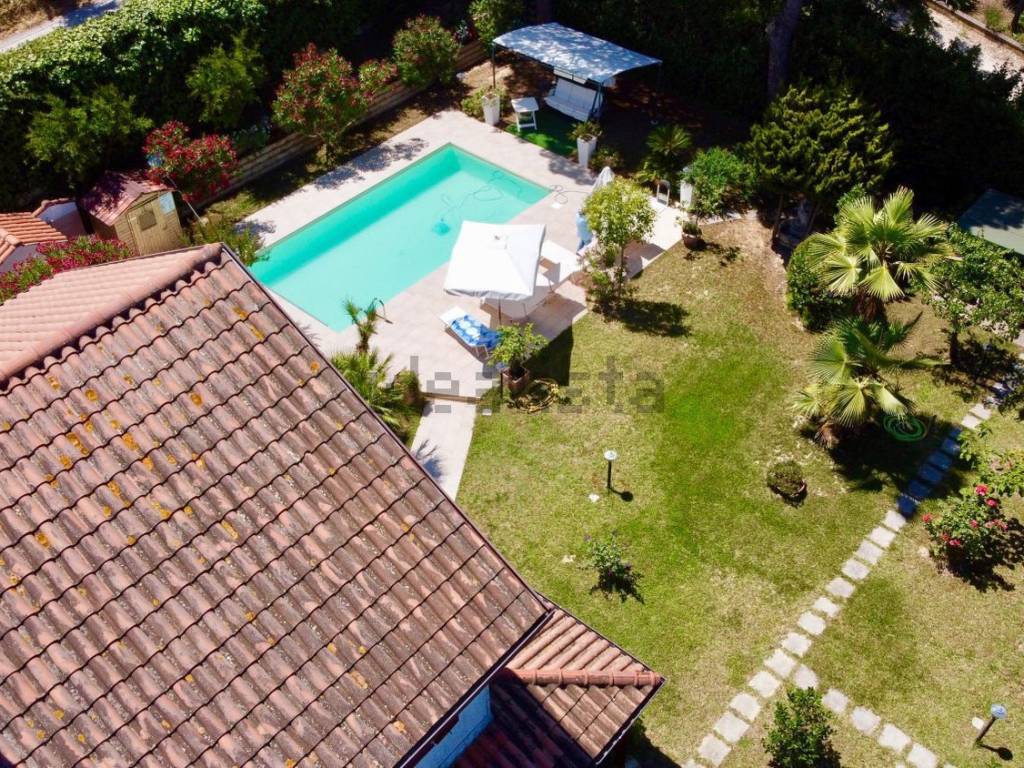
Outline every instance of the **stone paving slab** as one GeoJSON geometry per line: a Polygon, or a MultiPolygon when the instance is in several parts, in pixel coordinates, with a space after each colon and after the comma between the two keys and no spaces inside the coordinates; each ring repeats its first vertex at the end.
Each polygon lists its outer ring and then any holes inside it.
{"type": "Polygon", "coordinates": [[[728,743],[734,744],[740,740],[747,731],[751,724],[736,715],[731,711],[726,711],[713,727],[716,732],[728,743]]]}
{"type": "Polygon", "coordinates": [[[871,565],[876,565],[885,551],[870,540],[865,539],[860,544],[855,554],[858,558],[871,565]]]}
{"type": "Polygon", "coordinates": [[[812,642],[806,635],[796,632],[790,632],[782,642],[781,647],[798,657],[804,656],[811,646],[812,642]]]}
{"type": "Polygon", "coordinates": [[[841,598],[849,598],[855,592],[855,585],[840,577],[835,577],[826,587],[826,591],[833,596],[841,598]]]}
{"type": "Polygon", "coordinates": [[[976,429],[982,422],[983,420],[969,412],[961,422],[962,426],[968,429],[976,429]]]}
{"type": "Polygon", "coordinates": [[[982,420],[988,420],[992,415],[992,411],[983,404],[979,403],[970,409],[969,413],[982,420]]]}
{"type": "Polygon", "coordinates": [[[933,486],[920,480],[913,480],[907,487],[905,494],[919,501],[925,499],[929,496],[933,486]]]}
{"type": "Polygon", "coordinates": [[[798,620],[798,626],[805,631],[812,635],[817,636],[821,635],[824,631],[826,627],[826,623],[821,617],[809,612],[805,612],[798,620]]]}
{"type": "Polygon", "coordinates": [[[883,727],[877,739],[879,745],[883,747],[894,751],[899,755],[910,745],[911,741],[910,737],[900,729],[891,724],[886,723],[883,727]]]}
{"type": "Polygon", "coordinates": [[[793,684],[797,687],[803,689],[811,688],[817,689],[819,681],[817,675],[805,665],[800,664],[794,673],[793,678],[793,684]]]}
{"type": "Polygon", "coordinates": [[[906,494],[900,494],[898,501],[898,510],[905,518],[909,518],[914,515],[918,506],[918,500],[906,494]]]}
{"type": "Polygon", "coordinates": [[[945,475],[944,471],[930,464],[925,464],[919,471],[918,475],[924,482],[933,487],[939,483],[945,475]]]}
{"type": "Polygon", "coordinates": [[[748,683],[749,687],[759,694],[763,699],[767,699],[774,695],[781,684],[780,680],[765,669],[755,674],[748,683]]]}
{"type": "Polygon", "coordinates": [[[882,524],[892,530],[898,532],[906,525],[906,519],[893,510],[888,510],[882,520],[882,524]]]}
{"type": "Polygon", "coordinates": [[[840,611],[840,607],[826,597],[819,597],[812,606],[812,609],[830,618],[834,618],[840,611]]]}
{"type": "Polygon", "coordinates": [[[937,768],[938,764],[938,759],[936,755],[926,748],[919,744],[915,743],[912,748],[906,759],[907,763],[914,768],[937,768]]]}
{"type": "Polygon", "coordinates": [[[956,437],[947,437],[940,446],[941,451],[954,458],[958,456],[960,452],[960,445],[956,437]]]}
{"type": "Polygon", "coordinates": [[[868,537],[875,544],[884,549],[888,548],[894,539],[896,534],[887,528],[879,526],[872,530],[868,537]]]}
{"type": "Polygon", "coordinates": [[[858,706],[851,713],[850,718],[852,725],[860,732],[866,734],[871,734],[879,726],[881,718],[877,714],[866,708],[858,706]]]}
{"type": "Polygon", "coordinates": [[[860,581],[867,577],[870,572],[870,568],[866,565],[858,560],[850,559],[843,566],[841,570],[844,576],[856,581],[860,581]]]}
{"type": "Polygon", "coordinates": [[[426,406],[413,441],[411,452],[448,495],[455,499],[458,491],[472,438],[474,423],[476,416],[476,407],[470,403],[451,401],[431,400],[426,406]]]}
{"type": "Polygon", "coordinates": [[[764,665],[780,678],[785,679],[791,674],[796,665],[796,661],[781,650],[776,649],[770,657],[764,661],[764,665]]]}
{"type": "Polygon", "coordinates": [[[932,453],[927,459],[927,463],[943,472],[947,471],[951,467],[955,457],[949,455],[949,454],[939,450],[932,453]]]}
{"type": "Polygon", "coordinates": [[[847,697],[841,692],[835,689],[830,689],[822,696],[822,702],[825,707],[836,714],[843,714],[847,708],[849,701],[847,697]]]}
{"type": "Polygon", "coordinates": [[[716,737],[708,734],[702,741],[698,749],[699,756],[716,768],[722,764],[728,755],[731,749],[728,745],[716,737]]]}
{"type": "Polygon", "coordinates": [[[732,699],[729,706],[747,720],[753,722],[761,711],[761,705],[753,696],[746,692],[741,692],[732,699]]]}

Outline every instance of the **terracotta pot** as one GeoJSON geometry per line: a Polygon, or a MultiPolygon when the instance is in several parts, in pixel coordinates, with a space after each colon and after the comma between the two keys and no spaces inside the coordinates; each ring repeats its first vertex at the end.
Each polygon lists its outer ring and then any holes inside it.
{"type": "Polygon", "coordinates": [[[529,371],[525,369],[522,375],[518,378],[512,378],[511,372],[507,369],[502,372],[502,381],[504,386],[511,396],[515,397],[521,394],[525,391],[531,380],[531,375],[529,371]]]}
{"type": "Polygon", "coordinates": [[[682,234],[682,239],[686,247],[692,249],[699,249],[704,247],[705,243],[701,235],[696,235],[685,233],[682,234]]]}

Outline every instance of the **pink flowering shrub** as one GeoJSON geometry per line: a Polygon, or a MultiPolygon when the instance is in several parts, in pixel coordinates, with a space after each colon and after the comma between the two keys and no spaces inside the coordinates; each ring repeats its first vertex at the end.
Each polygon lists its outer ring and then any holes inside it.
{"type": "Polygon", "coordinates": [[[998,552],[1008,526],[1002,515],[998,498],[992,496],[987,485],[979,484],[972,490],[965,490],[960,498],[948,504],[939,515],[926,514],[922,519],[933,544],[933,551],[936,555],[945,557],[950,564],[956,566],[967,566],[991,560],[998,552]]]}
{"type": "Polygon", "coordinates": [[[320,51],[311,42],[307,47],[295,54],[293,68],[284,72],[272,108],[275,123],[284,130],[298,133],[318,139],[330,148],[337,145],[344,133],[362,116],[387,84],[396,77],[396,69],[390,62],[378,60],[367,61],[356,72],[351,63],[333,50],[320,51]]]}
{"type": "Polygon", "coordinates": [[[227,137],[213,134],[194,139],[189,138],[187,126],[177,121],[170,121],[150,133],[145,142],[144,151],[154,165],[148,172],[149,177],[155,181],[172,185],[180,191],[184,199],[189,202],[201,201],[209,198],[230,184],[232,175],[237,167],[237,156],[232,141],[227,137]]]}
{"type": "Polygon", "coordinates": [[[38,256],[18,264],[10,271],[0,274],[0,304],[58,273],[81,267],[121,260],[134,255],[129,247],[119,240],[106,240],[93,236],[82,236],[70,241],[42,243],[37,246],[38,256]]]}
{"type": "Polygon", "coordinates": [[[439,18],[421,15],[408,21],[404,27],[395,34],[393,41],[393,54],[402,82],[413,87],[427,86],[435,82],[448,83],[453,79],[460,45],[453,33],[443,27],[439,18]]]}

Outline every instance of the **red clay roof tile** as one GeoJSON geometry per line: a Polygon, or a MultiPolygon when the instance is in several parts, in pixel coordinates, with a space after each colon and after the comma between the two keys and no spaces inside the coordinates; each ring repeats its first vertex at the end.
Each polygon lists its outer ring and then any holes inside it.
{"type": "Polygon", "coordinates": [[[20,246],[56,241],[66,241],[67,237],[48,223],[39,218],[37,213],[0,213],[0,264],[20,246]]]}
{"type": "Polygon", "coordinates": [[[82,207],[92,216],[108,226],[113,226],[117,218],[142,196],[153,192],[170,191],[170,187],[150,180],[143,171],[123,172],[108,172],[103,173],[100,179],[82,199],[82,207]]]}
{"type": "Polygon", "coordinates": [[[235,259],[217,249],[189,251],[62,273],[0,308],[0,329],[13,317],[35,354],[8,355],[0,401],[0,753],[11,763],[47,767],[83,764],[200,766],[257,765],[396,765],[427,740],[439,721],[514,654],[550,612],[235,259]]]}

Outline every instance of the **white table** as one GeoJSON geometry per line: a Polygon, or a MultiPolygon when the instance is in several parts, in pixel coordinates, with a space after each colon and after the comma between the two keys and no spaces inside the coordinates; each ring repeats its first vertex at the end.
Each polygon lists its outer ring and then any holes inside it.
{"type": "Polygon", "coordinates": [[[536,113],[539,109],[539,105],[537,101],[534,97],[523,97],[525,98],[512,99],[511,104],[515,114],[517,129],[521,131],[526,128],[530,128],[537,129],[536,113]]]}

